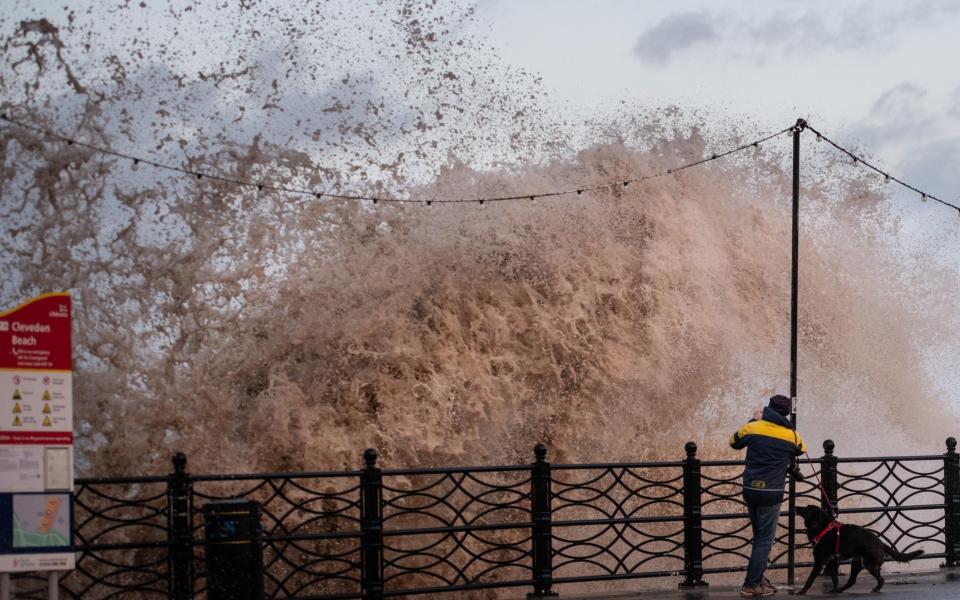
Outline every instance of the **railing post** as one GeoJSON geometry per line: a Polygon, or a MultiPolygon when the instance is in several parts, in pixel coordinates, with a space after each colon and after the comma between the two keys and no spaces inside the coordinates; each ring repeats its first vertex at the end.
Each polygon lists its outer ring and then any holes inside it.
{"type": "Polygon", "coordinates": [[[178,452],[172,457],[173,471],[168,481],[168,542],[170,543],[168,565],[168,593],[173,600],[191,600],[194,594],[192,510],[192,479],[186,470],[187,458],[183,453],[178,452]]]}
{"type": "Polygon", "coordinates": [[[685,444],[686,458],[683,462],[684,537],[684,564],[685,580],[678,585],[680,589],[703,587],[708,585],[703,579],[702,544],[701,464],[696,455],[698,447],[692,440],[685,444]]]}
{"type": "Polygon", "coordinates": [[[822,508],[831,512],[831,514],[836,514],[839,508],[838,503],[838,494],[839,490],[838,477],[838,459],[833,453],[836,444],[831,440],[828,439],[823,442],[824,455],[822,456],[821,469],[821,480],[824,490],[817,493],[821,496],[821,504],[822,508]],[[827,498],[823,497],[825,491],[827,498]]]}
{"type": "Polygon", "coordinates": [[[944,455],[944,475],[945,519],[945,550],[946,556],[942,568],[954,568],[960,566],[960,454],[956,452],[957,440],[950,436],[946,441],[947,451],[944,455]]]}
{"type": "Polygon", "coordinates": [[[552,589],[552,501],[551,478],[551,464],[546,460],[547,448],[542,444],[537,444],[534,449],[535,457],[531,472],[532,560],[534,584],[534,591],[527,596],[533,598],[558,596],[552,589]]]}
{"type": "Polygon", "coordinates": [[[383,596],[383,533],[382,510],[382,476],[380,468],[376,464],[378,456],[377,451],[371,448],[365,451],[363,456],[365,465],[360,478],[361,508],[361,581],[362,592],[364,600],[381,600],[383,596]]]}

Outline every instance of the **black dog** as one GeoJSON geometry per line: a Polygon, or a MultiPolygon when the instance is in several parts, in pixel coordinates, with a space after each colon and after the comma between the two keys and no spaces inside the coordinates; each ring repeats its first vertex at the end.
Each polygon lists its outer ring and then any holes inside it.
{"type": "Polygon", "coordinates": [[[878,582],[873,591],[879,591],[884,584],[884,580],[880,572],[885,554],[900,562],[907,562],[922,554],[922,549],[903,554],[885,544],[875,532],[856,525],[844,524],[837,529],[830,529],[815,543],[815,539],[830,526],[832,519],[828,512],[816,506],[805,506],[796,509],[797,514],[802,516],[808,537],[815,545],[813,551],[815,564],[806,582],[798,594],[803,595],[810,587],[815,579],[826,566],[832,579],[834,593],[841,592],[851,587],[856,582],[859,572],[865,567],[878,582]],[[842,588],[838,588],[838,574],[839,560],[852,559],[850,578],[842,588]],[[839,554],[837,552],[837,540],[838,530],[840,535],[839,554]]]}

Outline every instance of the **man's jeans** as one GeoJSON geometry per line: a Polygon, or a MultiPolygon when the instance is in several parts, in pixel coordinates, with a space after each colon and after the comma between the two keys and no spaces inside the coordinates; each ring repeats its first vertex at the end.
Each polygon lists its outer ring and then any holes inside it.
{"type": "Polygon", "coordinates": [[[780,512],[780,503],[770,506],[759,506],[748,503],[748,509],[751,522],[753,537],[752,551],[747,570],[744,586],[756,586],[762,583],[765,569],[774,540],[780,512]]]}

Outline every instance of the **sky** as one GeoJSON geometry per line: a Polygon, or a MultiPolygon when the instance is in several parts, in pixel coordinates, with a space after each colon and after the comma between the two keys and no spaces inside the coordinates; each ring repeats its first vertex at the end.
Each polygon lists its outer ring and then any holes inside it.
{"type": "Polygon", "coordinates": [[[541,75],[552,98],[575,109],[636,100],[652,104],[708,107],[786,125],[800,117],[865,149],[943,197],[957,198],[960,189],[960,71],[955,64],[960,52],[960,3],[923,1],[811,2],[728,1],[648,2],[613,1],[591,2],[526,0],[522,2],[483,2],[478,6],[492,43],[507,62],[523,65],[541,75]]]}
{"type": "MultiPolygon", "coordinates": [[[[504,66],[532,74],[558,121],[627,110],[634,106],[661,107],[671,105],[723,119],[741,119],[775,131],[803,117],[842,143],[854,147],[915,186],[955,203],[960,197],[960,72],[955,63],[960,51],[960,2],[949,0],[802,1],[718,0],[661,1],[487,0],[472,2],[447,0],[440,5],[472,7],[476,15],[464,22],[504,66]]],[[[87,21],[93,46],[88,73],[98,68],[106,81],[110,64],[98,56],[113,47],[133,47],[135,39],[152,40],[150,65],[134,75],[141,81],[174,73],[194,73],[236,58],[256,63],[256,75],[262,82],[283,74],[290,56],[306,56],[305,76],[321,72],[321,82],[281,80],[280,94],[266,102],[283,105],[284,111],[269,113],[269,127],[275,131],[290,130],[289,142],[304,137],[301,118],[319,118],[319,128],[339,126],[341,116],[313,110],[317,103],[328,105],[340,97],[337,80],[349,74],[351,89],[377,101],[404,93],[418,93],[416,81],[403,90],[404,77],[390,79],[398,64],[382,47],[390,33],[375,15],[377,2],[329,2],[310,5],[316,12],[301,19],[315,28],[285,44],[283,37],[303,10],[277,0],[242,3],[256,8],[238,12],[237,5],[182,0],[105,3],[75,0],[35,0],[15,3],[5,19],[5,29],[22,17],[43,15],[61,23],[68,11],[87,21]]],[[[186,105],[218,104],[199,120],[233,119],[229,110],[246,89],[244,80],[211,82],[192,79],[186,105]]],[[[907,212],[906,219],[943,220],[942,208],[927,204],[907,212]]],[[[240,119],[251,137],[265,121],[240,119]]],[[[370,117],[356,110],[353,118],[358,121],[370,117]]],[[[251,104],[246,115],[264,112],[251,104]]],[[[83,54],[73,53],[70,60],[84,61],[83,54]]]]}
{"type": "MultiPolygon", "coordinates": [[[[488,46],[483,55],[456,57],[461,61],[489,62],[495,68],[528,74],[558,123],[641,107],[678,106],[708,119],[744,120],[764,131],[783,129],[800,117],[919,188],[955,203],[960,202],[960,33],[960,1],[909,0],[835,1],[712,0],[708,1],[438,0],[441,5],[474,8],[474,17],[450,27],[465,27],[488,46]]],[[[155,139],[154,130],[168,130],[188,143],[218,142],[221,127],[237,142],[247,143],[261,132],[269,131],[276,140],[325,160],[322,130],[339,129],[354,140],[349,152],[390,154],[389,142],[366,139],[364,125],[378,119],[377,107],[410,93],[409,110],[396,111],[398,127],[410,127],[417,103],[430,101],[419,80],[406,78],[410,57],[392,51],[394,28],[366,12],[379,3],[350,0],[293,3],[281,0],[243,1],[254,9],[237,10],[241,0],[10,0],[0,20],[3,35],[11,33],[19,19],[43,16],[62,26],[74,11],[80,32],[62,51],[93,92],[113,87],[112,72],[123,68],[127,89],[143,88],[125,117],[105,109],[111,143],[144,150],[164,161],[179,162],[184,154],[178,144],[155,139]],[[214,66],[228,72],[236,66],[237,75],[212,80],[208,75],[214,66]],[[252,81],[264,95],[247,97],[252,81]],[[342,102],[349,104],[347,111],[325,110],[342,102]],[[139,127],[152,120],[161,123],[155,128],[139,127]],[[114,51],[124,64],[110,62],[114,51]]],[[[908,239],[926,244],[933,238],[951,264],[960,264],[960,215],[908,192],[896,194],[908,239]]],[[[65,94],[52,104],[82,106],[82,100],[65,94]]],[[[506,91],[512,95],[528,91],[516,77],[506,91]]],[[[505,138],[481,139],[492,148],[500,147],[505,138]]],[[[498,107],[508,118],[515,105],[508,102],[498,107]]],[[[142,169],[136,178],[165,178],[142,169]]],[[[413,0],[414,13],[429,10],[413,0]]]]}

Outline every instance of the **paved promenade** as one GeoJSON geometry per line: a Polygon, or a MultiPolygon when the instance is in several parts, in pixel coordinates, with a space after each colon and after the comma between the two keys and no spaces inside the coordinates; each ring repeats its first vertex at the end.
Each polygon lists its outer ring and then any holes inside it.
{"type": "MultiPolygon", "coordinates": [[[[915,600],[953,600],[960,599],[960,570],[950,571],[943,570],[912,574],[908,573],[892,573],[885,576],[886,582],[884,587],[878,594],[870,591],[875,582],[867,573],[862,574],[857,583],[852,589],[840,595],[829,593],[829,576],[820,576],[809,591],[807,597],[856,598],[877,598],[915,600]]],[[[674,591],[648,591],[632,593],[600,594],[578,597],[582,600],[627,600],[632,598],[647,600],[732,600],[741,598],[738,588],[727,586],[712,586],[703,590],[682,592],[674,591]]],[[[783,598],[791,595],[790,591],[781,586],[780,592],[770,598],[783,598]]],[[[841,571],[841,585],[844,581],[844,571],[841,571]]]]}

